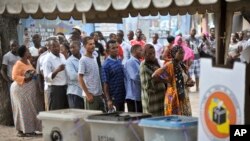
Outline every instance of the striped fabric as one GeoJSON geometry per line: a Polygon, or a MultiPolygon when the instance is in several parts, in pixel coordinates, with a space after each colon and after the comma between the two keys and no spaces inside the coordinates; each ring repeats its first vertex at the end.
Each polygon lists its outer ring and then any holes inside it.
{"type": "MultiPolygon", "coordinates": [[[[165,94],[164,108],[164,113],[166,116],[169,115],[181,115],[190,116],[192,115],[191,108],[188,91],[186,87],[185,88],[185,97],[181,99],[178,95],[179,95],[177,89],[174,69],[174,65],[171,61],[167,64],[166,71],[168,74],[168,79],[169,81],[166,93],[165,94]]],[[[188,80],[188,76],[184,72],[182,73],[184,80],[184,84],[188,80]]]]}
{"type": "Polygon", "coordinates": [[[14,122],[16,130],[23,131],[23,133],[31,133],[35,131],[41,131],[41,123],[42,122],[37,119],[38,112],[43,110],[42,102],[44,102],[38,98],[42,97],[38,95],[36,88],[37,88],[35,80],[31,81],[22,85],[17,84],[16,82],[13,82],[11,86],[11,101],[13,113],[14,122]]]}
{"type": "Polygon", "coordinates": [[[156,82],[156,81],[151,78],[153,77],[151,77],[153,73],[159,66],[156,66],[148,67],[149,64],[146,64],[145,61],[143,61],[140,66],[140,71],[141,87],[142,93],[141,97],[142,101],[143,113],[150,113],[154,116],[162,116],[164,113],[164,102],[165,92],[166,88],[164,83],[160,82],[156,82]],[[156,69],[151,69],[154,68],[156,69]]]}
{"type": "Polygon", "coordinates": [[[116,102],[124,102],[125,100],[126,93],[125,89],[124,78],[125,77],[124,74],[123,67],[121,62],[122,61],[118,59],[116,60],[109,57],[105,60],[105,61],[102,68],[102,81],[103,83],[107,83],[109,86],[109,91],[110,95],[116,104],[116,102]]]}

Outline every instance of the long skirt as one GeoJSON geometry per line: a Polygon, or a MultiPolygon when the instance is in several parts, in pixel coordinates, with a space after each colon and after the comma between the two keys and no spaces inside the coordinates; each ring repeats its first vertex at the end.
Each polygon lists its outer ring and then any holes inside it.
{"type": "Polygon", "coordinates": [[[31,133],[37,131],[41,131],[41,121],[37,119],[38,112],[43,110],[42,101],[40,101],[40,97],[38,92],[37,91],[37,87],[36,82],[37,81],[33,80],[31,81],[22,85],[20,85],[15,82],[12,83],[11,88],[11,101],[13,113],[14,122],[16,130],[21,131],[24,133],[31,133]]]}

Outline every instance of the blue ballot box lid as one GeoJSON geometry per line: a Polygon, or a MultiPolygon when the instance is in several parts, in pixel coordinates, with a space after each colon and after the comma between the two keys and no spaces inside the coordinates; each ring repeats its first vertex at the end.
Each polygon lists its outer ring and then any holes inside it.
{"type": "Polygon", "coordinates": [[[152,118],[142,119],[139,124],[139,126],[150,127],[167,128],[184,128],[192,126],[197,126],[198,124],[198,118],[194,117],[182,116],[176,115],[173,115],[169,116],[164,116],[152,118]]]}

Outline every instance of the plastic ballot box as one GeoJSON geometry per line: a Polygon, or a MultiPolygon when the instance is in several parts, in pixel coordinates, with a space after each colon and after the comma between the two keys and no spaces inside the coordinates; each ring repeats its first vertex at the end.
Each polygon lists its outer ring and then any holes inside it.
{"type": "Polygon", "coordinates": [[[230,135],[230,125],[240,125],[249,124],[250,118],[250,107],[249,88],[250,72],[249,67],[247,64],[239,62],[234,62],[233,68],[219,67],[212,66],[212,59],[201,59],[200,82],[200,97],[199,104],[200,114],[199,112],[198,139],[200,141],[229,141],[230,135]]]}
{"type": "Polygon", "coordinates": [[[44,141],[91,141],[90,131],[89,124],[85,122],[85,118],[90,115],[95,114],[99,114],[103,112],[101,111],[88,110],[74,109],[65,109],[61,110],[56,110],[52,111],[40,112],[38,116],[38,119],[42,120],[42,127],[43,137],[44,141]]]}
{"type": "Polygon", "coordinates": [[[140,121],[139,126],[143,127],[144,133],[144,140],[147,141],[195,141],[198,139],[197,138],[198,118],[185,116],[171,115],[173,116],[166,116],[158,117],[143,119],[140,121]]]}
{"type": "Polygon", "coordinates": [[[143,141],[143,130],[142,128],[138,126],[140,119],[145,118],[151,117],[152,116],[148,114],[136,113],[116,112],[115,113],[111,113],[94,115],[89,116],[86,120],[90,125],[91,131],[91,135],[92,141],[143,141]]]}

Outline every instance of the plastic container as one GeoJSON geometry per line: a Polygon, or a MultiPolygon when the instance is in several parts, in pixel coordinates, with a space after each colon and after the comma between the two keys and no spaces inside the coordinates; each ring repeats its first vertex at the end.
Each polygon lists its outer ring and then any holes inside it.
{"type": "Polygon", "coordinates": [[[159,117],[153,118],[143,119],[140,121],[139,126],[143,127],[144,133],[144,137],[145,141],[197,141],[197,132],[198,118],[184,116],[180,116],[174,115],[172,116],[159,117]]]}
{"type": "Polygon", "coordinates": [[[82,110],[80,109],[65,109],[63,110],[57,110],[44,112],[40,112],[38,116],[37,115],[38,119],[42,120],[43,136],[44,141],[91,141],[90,130],[89,124],[85,122],[85,118],[90,115],[95,114],[99,114],[103,112],[101,111],[82,110]]]}
{"type": "Polygon", "coordinates": [[[91,135],[92,141],[143,141],[143,129],[138,126],[140,119],[150,117],[152,116],[148,114],[135,113],[115,112],[116,113],[101,114],[89,116],[86,120],[90,125],[91,131],[91,135]]]}

